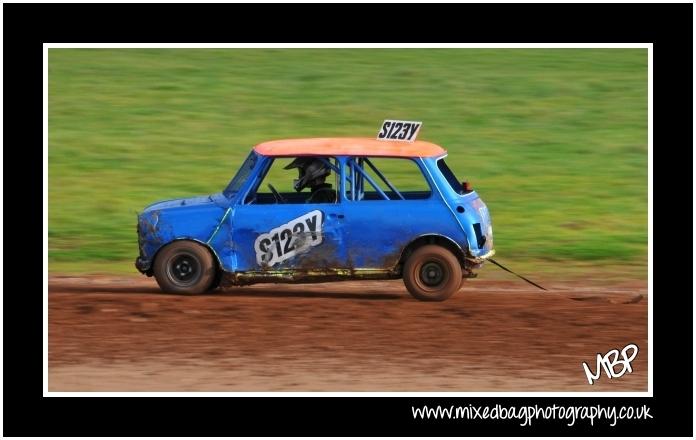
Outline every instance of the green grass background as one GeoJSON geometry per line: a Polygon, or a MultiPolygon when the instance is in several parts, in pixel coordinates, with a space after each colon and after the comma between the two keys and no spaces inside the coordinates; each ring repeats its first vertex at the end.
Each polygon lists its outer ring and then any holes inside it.
{"type": "MultiPolygon", "coordinates": [[[[49,271],[54,272],[136,272],[131,263],[137,254],[136,213],[152,201],[217,192],[224,188],[254,144],[271,139],[296,137],[375,136],[383,118],[423,120],[419,138],[440,144],[449,151],[448,162],[460,179],[470,180],[489,207],[494,223],[495,245],[500,261],[562,273],[577,264],[590,270],[604,266],[630,267],[647,276],[647,49],[639,49],[69,49],[49,49],[49,271]]],[[[390,175],[397,186],[410,180],[407,170],[392,169],[390,175]]]]}

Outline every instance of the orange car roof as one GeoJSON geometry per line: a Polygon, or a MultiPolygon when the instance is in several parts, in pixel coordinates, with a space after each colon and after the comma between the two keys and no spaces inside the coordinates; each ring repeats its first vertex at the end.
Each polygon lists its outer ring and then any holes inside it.
{"type": "Polygon", "coordinates": [[[254,151],[265,156],[362,156],[385,157],[431,157],[445,154],[446,150],[435,144],[424,141],[415,141],[411,143],[394,141],[384,141],[371,138],[308,138],[306,139],[293,139],[270,141],[259,144],[254,147],[254,151]]]}

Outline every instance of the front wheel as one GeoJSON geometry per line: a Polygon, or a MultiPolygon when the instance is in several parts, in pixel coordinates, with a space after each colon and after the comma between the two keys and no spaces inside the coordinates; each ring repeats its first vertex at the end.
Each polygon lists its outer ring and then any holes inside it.
{"type": "Polygon", "coordinates": [[[415,250],[404,265],[403,277],[404,283],[409,292],[417,299],[424,301],[443,301],[459,290],[462,283],[462,270],[458,259],[448,249],[435,245],[425,245],[415,250]]]}
{"type": "Polygon", "coordinates": [[[188,241],[177,241],[168,245],[160,251],[154,263],[154,275],[161,289],[166,292],[177,293],[196,294],[203,293],[210,289],[216,279],[217,269],[210,252],[202,246],[194,242],[188,241]]]}

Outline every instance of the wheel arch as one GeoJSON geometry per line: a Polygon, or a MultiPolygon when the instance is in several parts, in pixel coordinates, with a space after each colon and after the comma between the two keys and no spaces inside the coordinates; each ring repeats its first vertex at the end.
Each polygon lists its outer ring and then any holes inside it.
{"type": "Polygon", "coordinates": [[[466,264],[466,254],[464,250],[456,241],[449,237],[441,234],[433,233],[428,233],[416,237],[403,248],[397,265],[402,266],[408,258],[415,250],[424,245],[433,244],[441,246],[451,251],[456,257],[463,269],[466,264]]]}
{"type": "Polygon", "coordinates": [[[192,237],[181,237],[170,241],[160,246],[154,254],[152,260],[149,271],[152,271],[156,260],[162,250],[171,244],[182,241],[188,241],[193,242],[200,245],[209,251],[212,257],[218,271],[222,271],[223,267],[219,257],[216,251],[207,243],[192,237]]]}

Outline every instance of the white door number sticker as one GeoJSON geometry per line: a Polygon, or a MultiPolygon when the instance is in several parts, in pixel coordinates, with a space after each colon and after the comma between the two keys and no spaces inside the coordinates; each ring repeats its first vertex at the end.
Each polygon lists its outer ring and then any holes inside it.
{"type": "Polygon", "coordinates": [[[377,140],[391,140],[396,141],[411,142],[415,141],[418,133],[422,125],[423,122],[415,121],[385,120],[377,136],[377,140]]]}
{"type": "Polygon", "coordinates": [[[263,233],[258,236],[254,243],[257,263],[262,266],[271,266],[305,252],[311,248],[322,243],[323,212],[319,210],[314,210],[273,229],[267,233],[263,233]]]}

